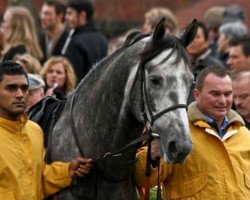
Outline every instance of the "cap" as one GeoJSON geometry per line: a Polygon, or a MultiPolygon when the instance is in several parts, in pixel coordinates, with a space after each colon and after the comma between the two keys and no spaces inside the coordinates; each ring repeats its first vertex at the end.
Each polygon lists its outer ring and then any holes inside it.
{"type": "Polygon", "coordinates": [[[45,83],[44,82],[40,76],[35,74],[31,74],[29,73],[28,75],[29,87],[28,89],[30,90],[37,89],[45,87],[45,83]]]}

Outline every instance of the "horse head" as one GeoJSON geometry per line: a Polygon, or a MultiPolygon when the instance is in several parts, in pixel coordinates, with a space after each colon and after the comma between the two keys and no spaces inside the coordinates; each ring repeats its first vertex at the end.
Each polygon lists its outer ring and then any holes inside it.
{"type": "Polygon", "coordinates": [[[192,142],[189,134],[188,117],[187,119],[186,106],[187,99],[193,80],[193,76],[190,70],[191,69],[189,59],[185,49],[194,38],[197,31],[197,23],[195,19],[178,38],[168,33],[165,33],[164,20],[160,21],[151,38],[147,43],[141,56],[141,61],[137,73],[137,81],[134,82],[133,89],[130,100],[132,110],[139,120],[144,121],[148,121],[153,132],[159,134],[159,138],[161,149],[161,154],[164,161],[170,163],[182,163],[190,152],[192,147],[192,142]],[[141,91],[141,95],[137,94],[139,89],[141,91]],[[138,108],[142,112],[137,112],[138,108]]]}

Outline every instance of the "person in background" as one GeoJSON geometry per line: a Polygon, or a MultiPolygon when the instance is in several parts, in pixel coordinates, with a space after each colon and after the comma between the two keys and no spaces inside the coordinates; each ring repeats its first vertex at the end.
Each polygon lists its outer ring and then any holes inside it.
{"type": "Polygon", "coordinates": [[[198,28],[197,33],[194,39],[191,44],[187,47],[187,51],[191,61],[193,68],[193,73],[196,78],[198,74],[199,74],[201,70],[210,65],[217,65],[223,67],[222,63],[215,57],[212,55],[211,54],[211,49],[209,49],[208,31],[204,24],[202,22],[198,22],[198,28]]]}
{"type": "Polygon", "coordinates": [[[227,63],[229,67],[229,69],[232,73],[236,73],[243,70],[250,70],[250,36],[249,34],[246,36],[244,36],[240,38],[230,41],[229,46],[229,57],[227,63]]]}
{"type": "Polygon", "coordinates": [[[39,74],[41,69],[42,68],[40,63],[35,57],[28,53],[23,53],[25,54],[16,54],[18,55],[14,56],[13,61],[14,61],[21,65],[27,73],[35,74],[39,74]]]}
{"type": "Polygon", "coordinates": [[[143,32],[147,33],[151,33],[155,28],[159,21],[164,17],[165,17],[166,32],[167,31],[171,33],[176,34],[177,34],[178,24],[177,20],[175,16],[171,10],[167,8],[163,7],[155,7],[146,12],[144,16],[143,32]]]}
{"type": "Polygon", "coordinates": [[[79,157],[68,163],[59,162],[55,162],[49,165],[44,162],[44,156],[45,152],[43,144],[43,134],[41,128],[35,123],[29,120],[24,113],[28,96],[28,90],[29,84],[27,74],[19,64],[11,61],[5,61],[0,64],[0,164],[0,199],[36,200],[40,200],[47,196],[56,192],[65,187],[70,185],[74,176],[79,176],[81,177],[89,173],[92,167],[91,159],[88,159],[79,157]]]}
{"type": "MultiPolygon", "coordinates": [[[[248,178],[250,162],[250,158],[248,155],[250,151],[250,131],[244,126],[244,122],[241,116],[231,109],[233,98],[233,94],[232,81],[227,70],[213,66],[207,67],[198,75],[194,92],[196,101],[189,105],[188,109],[188,113],[190,132],[193,145],[192,151],[183,164],[167,164],[160,161],[160,180],[163,185],[163,191],[164,199],[196,199],[209,200],[213,199],[220,200],[228,199],[233,200],[244,200],[249,198],[250,192],[248,185],[248,178]]],[[[146,167],[146,149],[144,148],[138,152],[134,170],[135,183],[141,187],[145,187],[148,183],[151,187],[157,184],[157,170],[152,166],[151,171],[151,175],[148,180],[145,175],[146,167]]],[[[152,160],[156,160],[159,155],[160,157],[159,141],[155,140],[151,146],[151,156],[152,160]]]]}
{"type": "Polygon", "coordinates": [[[233,92],[234,101],[234,105],[236,110],[243,118],[247,128],[250,130],[250,70],[246,71],[242,71],[235,74],[234,73],[233,80],[233,88],[234,94],[233,92]]]}
{"type": "Polygon", "coordinates": [[[106,39],[101,33],[97,32],[95,27],[93,18],[94,12],[94,7],[91,1],[85,0],[87,1],[77,0],[69,0],[67,5],[66,14],[66,20],[67,24],[70,29],[74,29],[74,32],[66,50],[65,51],[65,55],[72,64],[77,77],[78,84],[82,78],[87,74],[94,64],[99,61],[107,55],[108,48],[108,44],[106,39]]]}
{"type": "Polygon", "coordinates": [[[2,53],[1,53],[3,61],[8,60],[12,60],[15,55],[19,54],[28,53],[30,54],[40,61],[42,57],[42,52],[39,46],[35,24],[32,16],[28,9],[24,7],[20,6],[9,6],[4,13],[2,28],[3,30],[4,41],[2,53]]]}
{"type": "Polygon", "coordinates": [[[219,67],[223,67],[223,64],[215,57],[210,53],[212,52],[209,46],[208,31],[204,24],[200,22],[197,23],[198,29],[195,38],[187,48],[187,51],[191,61],[193,69],[192,71],[194,76],[194,81],[191,88],[187,103],[188,105],[195,100],[194,98],[193,91],[195,87],[195,84],[196,78],[201,71],[205,68],[211,65],[215,65],[219,67]]]}
{"type": "Polygon", "coordinates": [[[235,40],[244,36],[248,34],[248,29],[246,25],[243,22],[239,21],[228,22],[220,26],[219,31],[218,45],[217,49],[218,59],[222,62],[225,67],[228,67],[227,63],[229,56],[230,44],[229,46],[230,41],[235,40]]]}
{"type": "Polygon", "coordinates": [[[45,83],[45,95],[48,96],[54,96],[59,99],[63,99],[68,93],[73,91],[75,89],[76,83],[76,76],[73,68],[69,61],[65,57],[59,56],[53,56],[46,61],[42,69],[40,74],[45,83]]]}
{"type": "Polygon", "coordinates": [[[33,74],[28,74],[28,80],[29,84],[28,93],[27,103],[25,111],[25,113],[28,113],[29,109],[34,105],[40,101],[44,96],[45,95],[44,90],[45,84],[41,77],[39,75],[33,74]]]}
{"type": "Polygon", "coordinates": [[[239,21],[243,23],[247,22],[246,21],[246,18],[245,9],[241,6],[237,4],[232,4],[228,5],[225,9],[225,10],[223,14],[223,21],[222,23],[224,24],[230,22],[234,22],[239,21]]]}
{"type": "Polygon", "coordinates": [[[203,18],[204,25],[205,25],[208,31],[208,34],[209,48],[212,52],[210,53],[214,56],[218,55],[217,54],[217,41],[219,37],[219,27],[221,26],[223,19],[225,8],[224,6],[213,6],[206,10],[206,11],[203,18]]]}
{"type": "Polygon", "coordinates": [[[65,43],[68,36],[69,32],[64,23],[65,19],[66,10],[66,6],[62,1],[58,0],[45,0],[43,3],[40,14],[41,27],[45,31],[39,35],[39,43],[41,48],[43,52],[43,58],[41,63],[43,64],[50,56],[57,56],[62,55],[62,49],[65,43]]]}

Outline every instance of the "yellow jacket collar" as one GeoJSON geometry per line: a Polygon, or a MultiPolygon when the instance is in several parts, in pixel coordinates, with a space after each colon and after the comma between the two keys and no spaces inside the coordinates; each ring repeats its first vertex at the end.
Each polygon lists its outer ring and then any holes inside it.
{"type": "MultiPolygon", "coordinates": [[[[209,127],[209,125],[206,125],[207,120],[205,116],[199,109],[197,105],[197,101],[193,102],[188,106],[188,116],[190,121],[194,121],[193,122],[202,120],[203,122],[204,127],[209,127]]],[[[245,125],[244,121],[240,115],[233,110],[231,109],[227,115],[228,121],[229,119],[228,124],[235,123],[239,123],[243,125],[245,125]]]]}
{"type": "Polygon", "coordinates": [[[27,116],[24,114],[22,114],[20,120],[16,121],[13,121],[0,117],[0,127],[1,127],[12,133],[20,133],[21,131],[21,130],[27,122],[28,120],[27,116]]]}

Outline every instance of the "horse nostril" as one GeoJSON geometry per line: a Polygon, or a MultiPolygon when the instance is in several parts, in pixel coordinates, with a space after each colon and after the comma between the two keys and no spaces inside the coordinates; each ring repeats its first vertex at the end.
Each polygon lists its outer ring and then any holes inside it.
{"type": "Polygon", "coordinates": [[[188,154],[191,150],[192,145],[191,147],[190,143],[187,143],[181,144],[174,140],[170,142],[169,141],[168,147],[168,151],[167,153],[168,157],[172,163],[183,163],[185,160],[188,154]]]}
{"type": "Polygon", "coordinates": [[[170,142],[169,146],[169,150],[171,154],[173,154],[177,153],[176,142],[170,142]]]}

